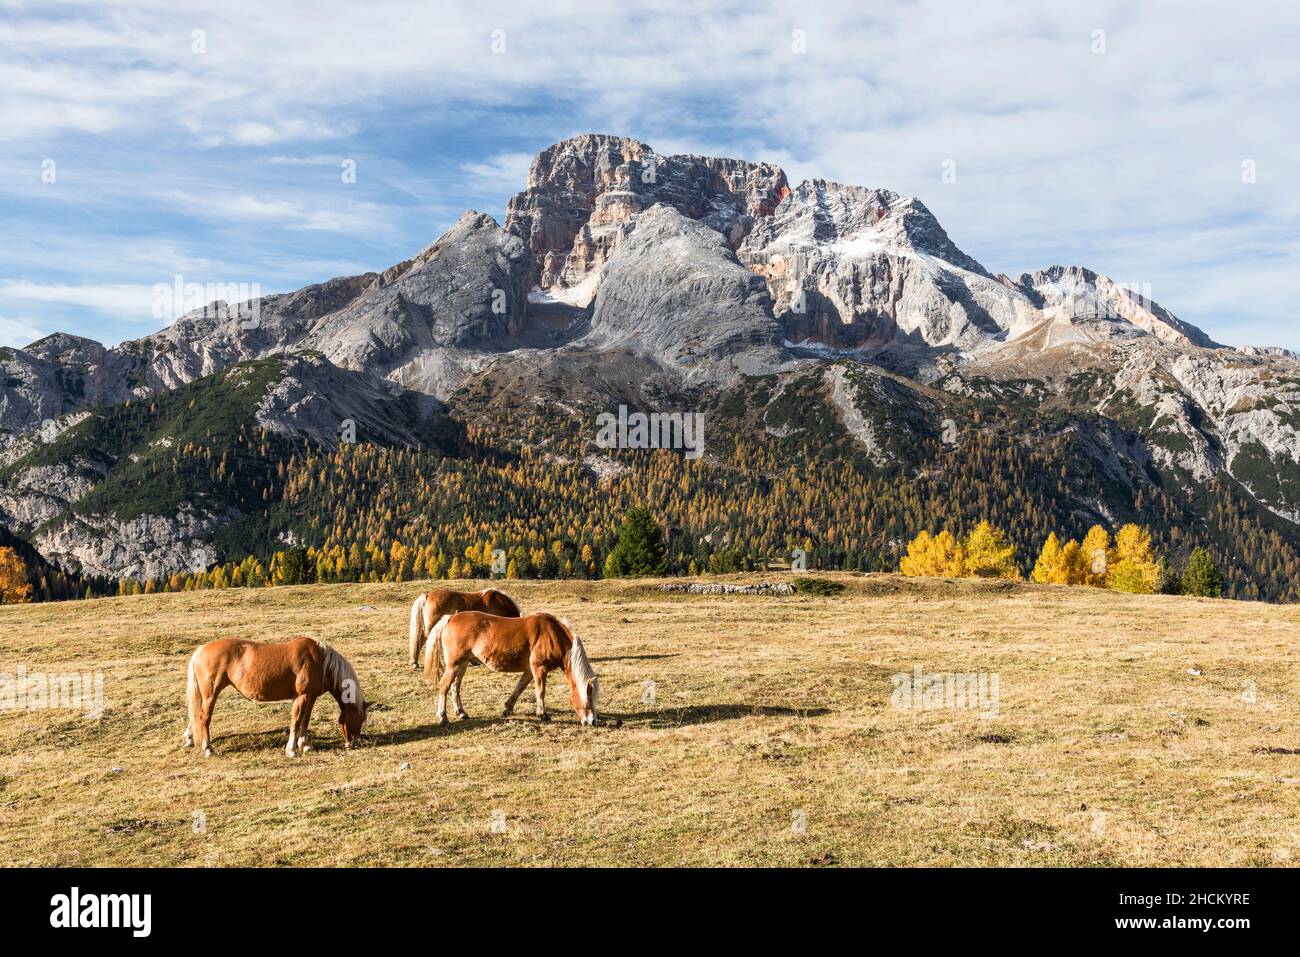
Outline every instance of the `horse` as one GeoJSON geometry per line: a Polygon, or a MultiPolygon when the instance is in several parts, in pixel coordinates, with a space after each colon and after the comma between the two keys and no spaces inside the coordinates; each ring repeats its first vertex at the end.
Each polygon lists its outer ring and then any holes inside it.
{"type": "Polygon", "coordinates": [[[479,611],[503,617],[518,618],[522,614],[516,603],[506,593],[490,588],[477,592],[460,592],[449,589],[441,588],[418,595],[411,607],[408,650],[410,666],[418,670],[420,666],[420,658],[428,635],[433,626],[442,616],[464,611],[479,611]]]}
{"type": "Polygon", "coordinates": [[[482,664],[494,671],[522,674],[504,704],[503,717],[509,717],[531,676],[534,685],[537,717],[542,721],[550,720],[545,708],[545,685],[547,673],[561,667],[569,684],[571,706],[582,725],[596,724],[599,683],[581,641],[568,623],[545,612],[518,618],[507,618],[474,611],[442,616],[431,631],[425,651],[425,676],[438,687],[437,723],[447,725],[446,698],[450,689],[459,719],[469,718],[461,702],[460,685],[468,666],[482,664]]]}
{"type": "Polygon", "coordinates": [[[339,725],[346,749],[358,740],[369,706],[364,698],[354,668],[344,656],[326,644],[310,637],[297,637],[284,642],[262,643],[231,638],[214,640],[200,646],[191,657],[188,670],[187,691],[189,720],[183,736],[184,747],[198,747],[206,758],[214,755],[208,730],[218,694],[228,685],[233,685],[244,698],[257,701],[293,700],[286,755],[293,758],[313,748],[309,725],[315,699],[328,692],[340,706],[339,725]]]}

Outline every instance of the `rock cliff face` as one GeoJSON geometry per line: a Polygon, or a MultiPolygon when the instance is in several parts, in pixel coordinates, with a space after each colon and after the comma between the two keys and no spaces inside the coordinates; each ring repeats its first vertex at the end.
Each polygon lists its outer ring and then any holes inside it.
{"type": "Polygon", "coordinates": [[[463,215],[445,234],[413,258],[380,273],[333,279],[289,294],[270,295],[245,303],[216,302],[187,314],[154,335],[109,349],[88,339],[57,334],[21,350],[0,350],[0,371],[6,386],[0,397],[0,449],[45,422],[78,410],[126,401],[175,388],[244,361],[295,352],[321,354],[334,365],[432,394],[446,394],[474,363],[464,352],[493,351],[512,344],[525,325],[528,261],[522,242],[504,232],[490,217],[470,211],[463,215]]]}
{"type": "MultiPolygon", "coordinates": [[[[278,375],[257,397],[248,422],[297,441],[331,444],[347,419],[363,441],[419,445],[447,432],[442,401],[469,395],[480,410],[562,394],[574,410],[609,402],[641,403],[732,388],[750,376],[775,376],[774,403],[790,377],[817,370],[832,413],[873,466],[888,468],[911,432],[937,427],[935,402],[944,392],[1002,402],[1030,401],[1069,417],[1102,471],[1120,486],[1153,467],[1189,484],[1234,481],[1285,522],[1300,522],[1300,359],[1282,349],[1224,349],[1146,294],[1081,267],[1054,266],[1014,278],[993,274],[959,248],[921,201],[884,190],[813,180],[791,185],[782,169],[767,163],[658,152],[636,139],[592,134],[557,142],[533,159],[525,189],[509,201],[504,226],[471,210],[414,257],[378,272],[339,278],[247,303],[215,303],[190,312],[153,335],[113,347],[61,333],[0,356],[0,522],[59,560],[108,575],[176,570],[177,556],[231,519],[229,512],[190,501],[151,516],[69,515],[90,492],[113,480],[122,458],[89,455],[75,427],[90,412],[163,396],[195,382],[227,389],[226,370],[261,383],[256,363],[275,360],[278,375]]],[[[774,436],[792,427],[768,424],[774,436]]]]}
{"type": "Polygon", "coordinates": [[[619,243],[603,270],[591,321],[591,340],[628,346],[660,358],[683,374],[686,380],[717,378],[718,370],[740,356],[745,360],[743,370],[755,375],[780,365],[780,328],[772,314],[770,297],[762,279],[741,264],[719,233],[663,204],[638,215],[626,239],[619,243]],[[683,315],[692,316],[688,325],[680,322],[683,315]]]}
{"type": "Polygon", "coordinates": [[[1026,321],[1033,308],[1025,297],[989,276],[982,266],[956,248],[928,210],[918,201],[887,192],[818,181],[798,185],[772,215],[760,221],[738,250],[741,260],[767,280],[790,342],[846,348],[879,348],[898,343],[971,348],[1026,321]]]}
{"type": "Polygon", "coordinates": [[[1169,343],[1219,349],[1218,344],[1200,330],[1180,320],[1151,299],[1143,289],[1118,285],[1109,278],[1080,267],[1053,266],[1046,270],[1022,275],[1016,285],[1039,310],[1054,318],[1095,319],[1128,324],[1169,343]]]}
{"type": "Polygon", "coordinates": [[[217,551],[208,541],[212,533],[239,516],[232,512],[203,512],[184,506],[171,516],[145,515],[126,520],[104,517],[95,526],[72,518],[43,529],[32,540],[43,556],[60,566],[93,577],[162,580],[177,572],[205,569],[216,560],[217,551]]]}
{"type": "Polygon", "coordinates": [[[769,215],[789,191],[784,172],[772,165],[697,156],[662,156],[640,141],[615,136],[583,135],[557,144],[539,153],[530,167],[527,189],[509,201],[505,229],[524,240],[533,260],[531,279],[541,294],[582,307],[591,303],[595,278],[626,231],[624,227],[633,217],[657,204],[667,205],[721,233],[735,249],[760,217],[769,215]]]}

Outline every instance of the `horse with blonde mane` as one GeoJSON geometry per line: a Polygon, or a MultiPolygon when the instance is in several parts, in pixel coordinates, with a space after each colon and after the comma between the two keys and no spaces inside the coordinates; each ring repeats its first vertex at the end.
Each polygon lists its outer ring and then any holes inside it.
{"type": "Polygon", "coordinates": [[[211,641],[196,649],[189,662],[187,692],[189,720],[183,736],[184,747],[197,747],[205,757],[212,755],[209,727],[218,694],[227,686],[233,686],[244,698],[256,701],[293,700],[286,754],[292,758],[313,749],[309,726],[315,699],[326,693],[334,697],[340,706],[339,725],[346,749],[359,739],[368,708],[352,664],[333,648],[311,637],[297,637],[281,643],[261,643],[230,638],[211,641]]]}
{"type": "Polygon", "coordinates": [[[411,607],[408,648],[410,665],[414,669],[418,669],[427,637],[436,622],[443,616],[465,611],[479,611],[502,617],[519,618],[521,613],[516,603],[506,593],[490,588],[477,592],[460,592],[449,589],[441,588],[418,595],[411,607]]]}
{"type": "Polygon", "coordinates": [[[460,685],[468,666],[481,664],[493,671],[522,674],[504,704],[503,717],[511,716],[517,699],[532,678],[535,692],[537,717],[543,721],[549,720],[545,707],[545,685],[548,672],[561,667],[569,684],[571,706],[582,725],[596,724],[599,683],[581,641],[568,623],[544,612],[518,618],[507,618],[473,611],[442,616],[431,631],[425,652],[425,675],[438,687],[437,722],[447,724],[446,701],[449,689],[459,718],[469,718],[461,702],[460,685]]]}

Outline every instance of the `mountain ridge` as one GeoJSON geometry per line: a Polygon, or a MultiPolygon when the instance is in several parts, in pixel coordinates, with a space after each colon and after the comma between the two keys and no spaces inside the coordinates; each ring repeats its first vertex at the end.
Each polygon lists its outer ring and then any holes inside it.
{"type": "MultiPolygon", "coordinates": [[[[778,165],[691,155],[662,155],[637,139],[587,133],[552,145],[533,158],[525,189],[510,199],[504,223],[470,209],[432,243],[388,269],[332,279],[244,304],[212,303],[141,339],[112,346],[56,332],[21,350],[0,350],[0,523],[58,559],[109,577],[130,568],[164,575],[178,563],[165,554],[211,535],[214,526],[160,535],[147,559],[75,559],[90,552],[75,536],[110,542],[95,555],[118,555],[107,517],[76,513],[55,545],[45,527],[55,516],[40,489],[59,482],[87,494],[124,465],[104,460],[100,478],[74,463],[70,436],[88,412],[145,402],[192,385],[220,392],[225,371],[274,359],[282,398],[273,430],[295,443],[336,447],[344,419],[363,422],[362,440],[415,448],[472,426],[513,444],[492,416],[519,405],[551,408],[579,423],[616,402],[651,408],[717,403],[770,379],[773,409],[785,389],[820,369],[807,399],[822,403],[867,469],[898,469],[901,482],[925,466],[896,427],[931,436],[949,419],[968,435],[985,430],[971,410],[986,403],[1036,407],[1091,436],[1085,444],[1115,485],[1110,498],[1077,502],[1079,514],[1114,515],[1145,487],[1183,488],[1190,500],[1218,481],[1236,483],[1270,521],[1281,520],[1288,543],[1300,538],[1300,362],[1283,350],[1226,348],[1142,293],[1082,266],[1051,266],[1015,279],[989,271],[957,246],[923,202],[888,191],[813,179],[792,185],[778,165]],[[867,371],[867,380],[832,371],[842,361],[867,371]],[[882,373],[925,390],[883,385],[882,373]]],[[[1064,434],[1016,413],[1000,425],[1030,444],[1064,434]]],[[[157,518],[167,523],[195,502],[176,499],[157,518]]],[[[777,443],[787,426],[762,426],[777,443]]]]}

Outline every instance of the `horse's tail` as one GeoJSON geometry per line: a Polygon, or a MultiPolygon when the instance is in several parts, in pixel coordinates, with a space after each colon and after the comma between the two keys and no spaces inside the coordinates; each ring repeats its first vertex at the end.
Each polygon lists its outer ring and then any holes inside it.
{"type": "Polygon", "coordinates": [[[419,668],[420,653],[426,640],[426,625],[425,621],[426,593],[421,593],[413,602],[410,614],[408,657],[411,668],[419,668]]]}
{"type": "Polygon", "coordinates": [[[202,646],[192,654],[188,665],[186,694],[188,721],[184,738],[185,743],[189,745],[193,743],[193,736],[197,730],[198,724],[198,714],[201,703],[201,694],[199,690],[196,669],[197,662],[202,646]]]}
{"type": "Polygon", "coordinates": [[[424,666],[425,676],[436,686],[440,679],[443,660],[445,656],[442,647],[445,630],[452,615],[443,615],[430,632],[424,653],[424,666]]]}

